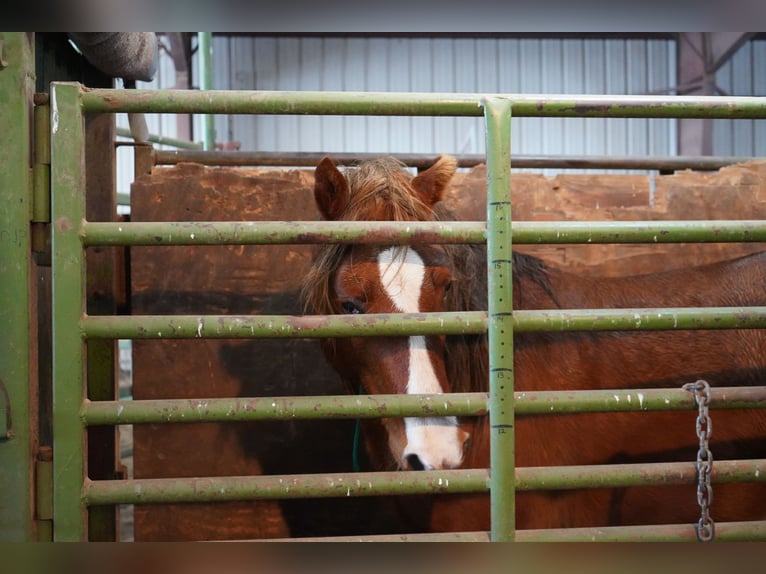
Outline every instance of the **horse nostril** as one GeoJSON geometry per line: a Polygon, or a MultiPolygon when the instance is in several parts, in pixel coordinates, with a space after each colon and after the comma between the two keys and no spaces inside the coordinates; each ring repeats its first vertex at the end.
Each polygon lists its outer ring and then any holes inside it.
{"type": "Polygon", "coordinates": [[[411,469],[416,471],[423,470],[425,468],[417,454],[411,454],[407,455],[405,459],[411,469]]]}

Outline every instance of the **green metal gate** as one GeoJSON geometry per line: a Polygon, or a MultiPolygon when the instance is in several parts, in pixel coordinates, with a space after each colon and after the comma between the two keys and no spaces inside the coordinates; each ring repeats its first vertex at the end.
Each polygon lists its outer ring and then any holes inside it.
{"type": "MultiPolygon", "coordinates": [[[[657,480],[695,484],[695,463],[583,468],[515,468],[513,427],[515,414],[638,409],[638,405],[619,399],[635,391],[583,391],[562,396],[552,392],[514,394],[512,332],[520,331],[766,328],[766,307],[731,308],[522,311],[512,310],[511,249],[513,243],[766,242],[766,221],[592,223],[588,222],[511,223],[510,172],[510,116],[601,117],[766,118],[766,98],[604,97],[574,96],[545,98],[517,95],[357,93],[309,92],[126,91],[88,88],[72,83],[53,83],[50,94],[53,272],[53,367],[54,377],[53,516],[54,540],[87,540],[87,509],[101,505],[224,500],[399,493],[489,491],[492,505],[491,540],[566,539],[695,539],[694,525],[681,525],[516,532],[514,514],[516,489],[575,487],[597,480],[601,486],[627,486],[657,480]],[[167,113],[485,116],[487,146],[487,220],[482,222],[408,223],[279,222],[141,223],[104,223],[85,220],[84,113],[146,112],[167,113]],[[85,307],[85,248],[93,246],[252,244],[362,241],[371,232],[401,243],[428,241],[488,243],[489,304],[487,312],[424,314],[416,317],[366,316],[362,322],[351,316],[325,318],[282,316],[88,316],[85,307]],[[490,393],[451,394],[448,401],[428,396],[386,396],[373,401],[354,396],[90,402],[86,397],[86,342],[94,340],[156,338],[230,338],[473,333],[488,332],[490,351],[490,393]],[[490,413],[492,469],[292,476],[202,477],[190,479],[90,480],[86,465],[85,428],[96,425],[374,416],[384,399],[388,416],[422,416],[425,404],[434,416],[490,413]]],[[[690,394],[681,390],[645,391],[642,409],[696,409],[690,394]]],[[[737,464],[717,463],[717,480],[766,480],[766,459],[737,464]]],[[[718,539],[766,538],[765,522],[718,524],[718,539]]],[[[733,406],[762,406],[766,386],[744,392],[729,388],[733,406]]],[[[424,538],[486,540],[488,533],[462,533],[424,538]]]]}

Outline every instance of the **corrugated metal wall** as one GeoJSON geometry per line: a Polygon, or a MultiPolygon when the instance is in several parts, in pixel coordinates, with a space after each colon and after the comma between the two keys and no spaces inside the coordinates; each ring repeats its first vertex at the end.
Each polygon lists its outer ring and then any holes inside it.
{"type": "MultiPolygon", "coordinates": [[[[745,44],[716,74],[716,84],[726,95],[749,96],[766,96],[766,40],[754,40],[745,44]]],[[[716,120],[714,124],[713,137],[713,155],[755,156],[766,157],[766,120],[716,120]]]]}
{"type": "MultiPolygon", "coordinates": [[[[676,41],[668,39],[570,38],[410,38],[217,36],[213,38],[214,89],[539,93],[620,94],[666,93],[676,82],[676,41]]],[[[216,141],[237,141],[243,150],[298,152],[441,153],[484,153],[483,121],[479,118],[385,118],[345,117],[215,116],[216,141]]],[[[676,120],[519,118],[513,121],[512,152],[519,154],[628,155],[675,155],[677,133],[676,120]]],[[[746,44],[718,74],[718,84],[730,95],[766,95],[766,42],[757,40],[746,44]]],[[[766,155],[766,128],[763,121],[720,121],[715,121],[715,155],[766,155]]],[[[163,53],[156,79],[139,87],[161,88],[174,86],[174,67],[169,57],[163,53]]],[[[175,117],[148,116],[150,132],[173,137],[177,134],[175,117]]],[[[133,175],[128,154],[120,153],[118,190],[126,192],[133,175]]],[[[201,140],[202,117],[196,117],[193,131],[201,140]]],[[[194,85],[198,85],[196,57],[192,67],[194,85]]],[[[127,126],[127,119],[119,116],[117,124],[127,126]]]]}
{"type": "MultiPolygon", "coordinates": [[[[127,147],[118,147],[116,152],[117,174],[117,193],[129,193],[130,185],[134,179],[134,161],[132,148],[127,147]]],[[[175,65],[167,53],[161,50],[156,74],[152,82],[137,82],[137,89],[151,89],[170,88],[175,85],[175,65]]],[[[148,129],[150,134],[159,135],[165,137],[177,137],[177,122],[175,114],[145,114],[148,129]]],[[[127,114],[121,113],[116,115],[116,126],[124,128],[129,128],[127,114]]],[[[132,138],[118,137],[118,141],[132,142],[132,138]]],[[[175,149],[165,146],[155,146],[161,149],[175,149]]]]}
{"type": "MultiPolygon", "coordinates": [[[[225,89],[324,90],[359,91],[642,94],[674,85],[675,79],[675,42],[668,40],[574,39],[366,38],[218,37],[214,39],[215,86],[225,89]]],[[[217,138],[241,142],[242,149],[268,151],[448,153],[484,153],[483,120],[460,118],[381,118],[335,117],[308,118],[220,117],[216,119],[217,138]]],[[[676,137],[673,120],[598,120],[521,118],[513,122],[512,149],[520,154],[671,154],[676,137]]]]}

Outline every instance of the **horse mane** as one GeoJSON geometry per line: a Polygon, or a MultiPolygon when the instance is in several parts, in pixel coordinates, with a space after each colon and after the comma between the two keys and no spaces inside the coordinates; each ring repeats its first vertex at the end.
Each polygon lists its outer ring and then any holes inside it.
{"type": "Polygon", "coordinates": [[[514,308],[524,308],[526,288],[530,282],[542,289],[550,298],[556,307],[560,307],[558,300],[552,289],[549,273],[549,268],[543,260],[530,255],[517,252],[513,252],[512,261],[514,278],[513,282],[514,294],[514,308]]]}

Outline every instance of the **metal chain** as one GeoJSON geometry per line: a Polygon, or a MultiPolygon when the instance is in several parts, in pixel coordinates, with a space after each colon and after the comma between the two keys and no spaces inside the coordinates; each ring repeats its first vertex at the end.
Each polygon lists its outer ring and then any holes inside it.
{"type": "Polygon", "coordinates": [[[713,492],[711,484],[711,474],[713,463],[713,458],[709,446],[709,438],[712,432],[712,421],[709,415],[710,385],[706,380],[699,380],[694,383],[683,384],[683,389],[693,393],[698,406],[699,412],[696,422],[696,432],[699,439],[699,447],[696,464],[698,477],[697,492],[697,500],[701,510],[701,516],[696,528],[698,541],[705,542],[713,540],[714,534],[714,522],[710,515],[710,507],[713,501],[713,492]]]}

